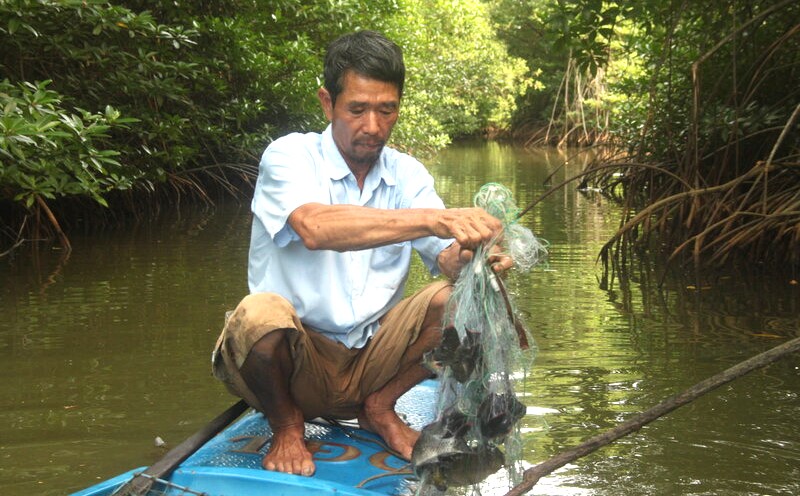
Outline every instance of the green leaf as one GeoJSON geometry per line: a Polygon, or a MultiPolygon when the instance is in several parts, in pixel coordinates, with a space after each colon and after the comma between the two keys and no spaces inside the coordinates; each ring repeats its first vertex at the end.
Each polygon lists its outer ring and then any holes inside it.
{"type": "Polygon", "coordinates": [[[17,30],[20,26],[21,22],[16,18],[11,18],[8,22],[8,32],[10,35],[14,35],[17,30]]]}
{"type": "Polygon", "coordinates": [[[105,117],[110,121],[115,121],[120,117],[121,113],[113,107],[109,105],[106,105],[105,110],[105,117]]]}

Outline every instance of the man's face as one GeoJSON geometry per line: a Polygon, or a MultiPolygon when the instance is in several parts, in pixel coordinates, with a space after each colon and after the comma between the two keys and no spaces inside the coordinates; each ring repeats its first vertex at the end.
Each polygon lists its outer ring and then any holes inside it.
{"type": "Polygon", "coordinates": [[[333,137],[340,152],[351,169],[362,169],[371,167],[376,161],[389,138],[398,117],[400,101],[398,88],[394,84],[365,77],[351,71],[346,71],[343,82],[343,90],[338,96],[334,107],[328,92],[323,87],[318,94],[327,118],[331,121],[333,137]]]}

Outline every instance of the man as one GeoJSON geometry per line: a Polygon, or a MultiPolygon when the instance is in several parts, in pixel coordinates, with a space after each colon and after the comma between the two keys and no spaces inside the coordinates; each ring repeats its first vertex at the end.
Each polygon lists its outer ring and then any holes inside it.
{"type": "MultiPolygon", "coordinates": [[[[401,457],[409,458],[419,434],[403,422],[394,411],[396,399],[431,374],[421,363],[424,353],[436,347],[441,339],[441,327],[451,287],[448,281],[438,281],[403,300],[412,248],[418,251],[431,272],[453,281],[476,247],[500,234],[502,223],[479,208],[446,209],[434,190],[432,177],[417,160],[385,146],[398,117],[405,75],[401,49],[378,33],[362,31],[340,37],[329,46],[324,69],[324,86],[317,94],[330,125],[323,133],[291,134],[272,142],[262,157],[252,208],[254,214],[249,261],[250,291],[229,318],[215,349],[214,372],[231,391],[265,414],[273,433],[271,445],[262,462],[265,469],[312,476],[315,467],[304,440],[304,421],[316,417],[357,418],[361,426],[381,436],[401,457]]],[[[511,267],[511,259],[497,255],[490,260],[497,272],[511,267]]]]}

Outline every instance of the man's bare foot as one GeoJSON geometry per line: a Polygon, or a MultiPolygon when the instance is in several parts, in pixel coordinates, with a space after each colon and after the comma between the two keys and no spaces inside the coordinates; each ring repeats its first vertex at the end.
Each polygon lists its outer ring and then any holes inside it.
{"type": "Polygon", "coordinates": [[[262,466],[267,470],[306,476],[314,475],[315,468],[310,451],[306,448],[304,437],[304,425],[297,426],[292,425],[274,430],[269,451],[262,460],[262,466]]]}
{"type": "Polygon", "coordinates": [[[413,448],[421,434],[403,422],[393,409],[369,408],[365,406],[358,418],[361,427],[380,436],[385,441],[387,445],[405,460],[410,461],[413,448]]]}

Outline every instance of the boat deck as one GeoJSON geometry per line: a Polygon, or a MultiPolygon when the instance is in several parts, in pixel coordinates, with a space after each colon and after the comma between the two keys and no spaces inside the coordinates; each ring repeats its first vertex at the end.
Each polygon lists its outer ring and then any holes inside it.
{"type": "MultiPolygon", "coordinates": [[[[250,494],[291,495],[295,496],[332,494],[351,496],[395,495],[402,496],[414,494],[416,489],[415,478],[408,463],[390,453],[379,437],[346,422],[335,426],[323,421],[306,423],[307,443],[314,456],[317,471],[311,478],[267,471],[261,467],[261,461],[269,446],[271,431],[263,415],[251,409],[234,423],[203,446],[176,469],[165,483],[158,483],[153,486],[153,494],[202,494],[210,496],[232,496],[250,494]]],[[[398,400],[397,410],[413,428],[420,429],[433,419],[438,383],[426,380],[398,400]]],[[[72,496],[106,496],[147,467],[141,467],[77,493],[72,496]]]]}

